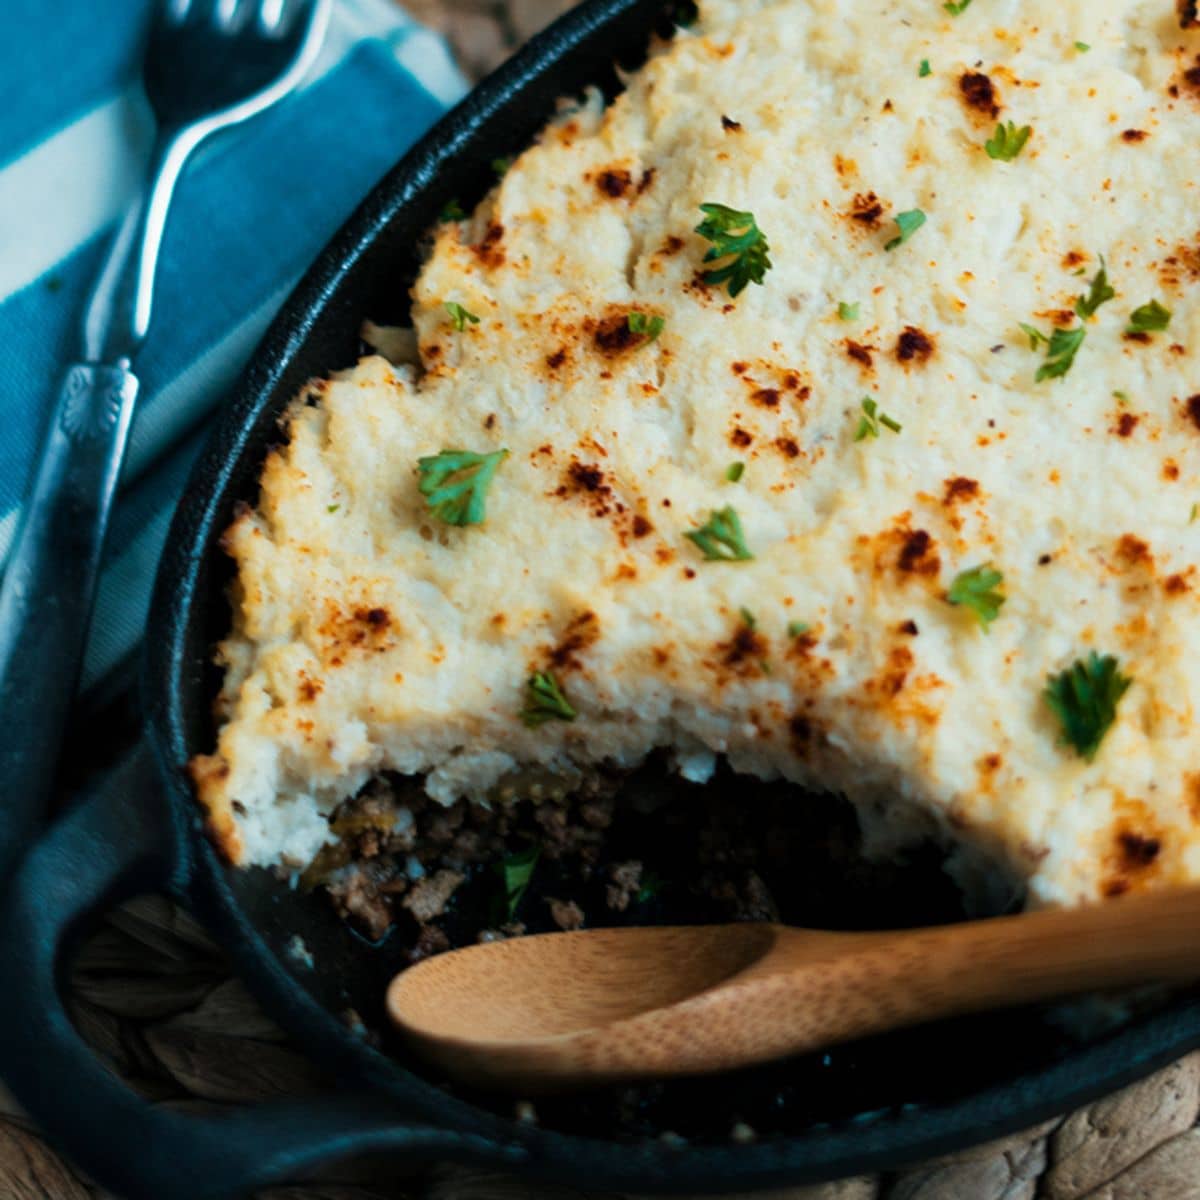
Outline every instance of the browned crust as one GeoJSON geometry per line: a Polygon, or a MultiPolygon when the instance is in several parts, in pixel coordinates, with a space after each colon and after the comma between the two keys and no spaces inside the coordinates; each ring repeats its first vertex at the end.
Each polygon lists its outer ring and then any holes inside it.
{"type": "Polygon", "coordinates": [[[194,756],[186,766],[195,789],[198,802],[205,813],[205,831],[224,859],[234,865],[241,864],[244,854],[244,848],[229,799],[222,785],[230,773],[229,763],[218,754],[194,756]]]}

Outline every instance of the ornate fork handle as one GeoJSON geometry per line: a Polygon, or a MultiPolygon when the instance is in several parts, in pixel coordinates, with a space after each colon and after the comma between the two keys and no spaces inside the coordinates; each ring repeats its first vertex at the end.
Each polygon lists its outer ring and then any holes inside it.
{"type": "Polygon", "coordinates": [[[28,832],[44,816],[58,760],[57,738],[76,686],[105,535],[139,384],[125,362],[120,365],[76,364],[67,370],[20,530],[0,588],[0,777],[5,789],[3,826],[0,830],[0,883],[21,846],[7,843],[5,830],[28,832]]]}

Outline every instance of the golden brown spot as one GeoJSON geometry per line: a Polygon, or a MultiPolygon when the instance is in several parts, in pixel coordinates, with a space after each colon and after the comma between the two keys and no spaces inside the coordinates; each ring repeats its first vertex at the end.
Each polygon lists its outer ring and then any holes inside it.
{"type": "Polygon", "coordinates": [[[899,336],[895,352],[897,360],[903,364],[924,365],[935,352],[935,343],[931,337],[918,328],[908,325],[899,336]]]}
{"type": "Polygon", "coordinates": [[[659,253],[666,256],[676,255],[685,245],[684,241],[681,237],[674,235],[670,235],[666,239],[659,253]]]}
{"type": "Polygon", "coordinates": [[[1185,594],[1191,590],[1191,579],[1195,572],[1195,567],[1189,567],[1186,571],[1174,573],[1165,579],[1163,587],[1167,595],[1175,597],[1185,594]]]}
{"type": "Polygon", "coordinates": [[[993,119],[999,115],[1001,107],[995,85],[987,75],[979,72],[966,72],[959,78],[959,87],[962,98],[968,108],[979,114],[993,119]]]}
{"type": "Polygon", "coordinates": [[[580,669],[581,663],[578,656],[595,643],[600,637],[599,621],[595,613],[589,610],[578,614],[567,626],[557,644],[549,653],[548,662],[551,667],[561,671],[572,669],[580,669]]]}
{"type": "Polygon", "coordinates": [[[868,691],[877,691],[887,698],[896,697],[904,688],[915,661],[911,650],[906,646],[893,646],[889,652],[887,666],[877,678],[868,681],[867,685],[868,691]]]}
{"type": "Polygon", "coordinates": [[[914,620],[910,619],[903,622],[899,627],[899,632],[906,636],[914,637],[919,635],[919,628],[917,624],[914,620]]]}
{"type": "Polygon", "coordinates": [[[749,364],[741,361],[736,361],[730,364],[731,371],[736,375],[743,375],[749,370],[749,364]]]}
{"type": "Polygon", "coordinates": [[[1185,796],[1193,822],[1200,824],[1200,773],[1191,773],[1184,776],[1185,796]]]}
{"type": "Polygon", "coordinates": [[[636,514],[632,520],[631,529],[633,537],[640,539],[649,535],[653,530],[653,525],[649,520],[640,514],[636,514]]]}
{"type": "Polygon", "coordinates": [[[859,193],[853,198],[849,215],[851,219],[870,229],[878,227],[885,207],[874,192],[859,193]]]}
{"type": "Polygon", "coordinates": [[[607,168],[599,173],[596,178],[596,185],[602,194],[614,199],[623,197],[633,185],[632,177],[630,172],[623,168],[607,168]]]}
{"type": "Polygon", "coordinates": [[[656,174],[656,170],[653,166],[644,170],[638,182],[636,190],[639,196],[649,189],[652,184],[656,174]]]}
{"type": "Polygon", "coordinates": [[[500,222],[491,222],[481,242],[472,247],[473,252],[482,266],[489,269],[496,269],[504,265],[506,256],[502,243],[504,228],[500,222]]]}
{"type": "Polygon", "coordinates": [[[761,665],[768,651],[768,644],[763,636],[745,621],[739,623],[738,627],[729,641],[717,644],[716,649],[721,655],[721,663],[739,675],[761,673],[761,665]]]}
{"type": "Polygon", "coordinates": [[[1180,469],[1177,463],[1172,459],[1167,458],[1164,462],[1163,469],[1163,477],[1168,481],[1177,481],[1180,475],[1180,469]]]}
{"type": "Polygon", "coordinates": [[[753,436],[743,428],[739,426],[734,428],[730,435],[730,443],[739,448],[745,448],[751,445],[753,441],[753,436]]]}
{"type": "Polygon", "coordinates": [[[789,437],[781,437],[776,439],[775,445],[787,458],[794,458],[798,457],[800,453],[800,449],[795,440],[789,437]]]}
{"type": "Polygon", "coordinates": [[[1184,30],[1200,27],[1200,3],[1196,0],[1176,0],[1176,9],[1180,26],[1184,30]]]}
{"type": "Polygon", "coordinates": [[[484,424],[484,428],[489,430],[493,429],[496,423],[496,414],[492,413],[485,418],[484,424]]]}
{"type": "Polygon", "coordinates": [[[1076,250],[1072,250],[1067,253],[1062,260],[1062,264],[1064,268],[1069,270],[1074,269],[1082,265],[1087,261],[1087,257],[1083,252],[1076,250]]]}
{"type": "Polygon", "coordinates": [[[1118,557],[1127,568],[1152,567],[1153,563],[1153,555],[1149,546],[1145,541],[1131,534],[1125,534],[1118,540],[1116,549],[1118,557]]]}
{"type": "Polygon", "coordinates": [[[1200,430],[1200,394],[1189,397],[1185,403],[1186,411],[1188,417],[1196,428],[1200,430]]]}
{"type": "Polygon", "coordinates": [[[850,339],[846,339],[844,345],[848,357],[857,362],[865,369],[870,370],[873,366],[873,347],[867,346],[850,339]]]}
{"type": "Polygon", "coordinates": [[[929,576],[936,575],[940,568],[940,561],[934,541],[925,530],[916,530],[908,533],[901,547],[897,562],[898,569],[903,573],[929,576]]]}
{"type": "Polygon", "coordinates": [[[947,506],[951,506],[969,501],[978,497],[980,490],[978,482],[967,477],[960,476],[947,479],[944,484],[944,490],[942,503],[947,506]]]}
{"type": "Polygon", "coordinates": [[[993,752],[982,757],[977,761],[977,766],[981,773],[991,775],[999,771],[1003,764],[1003,760],[1000,754],[993,752]]]}
{"type": "Polygon", "coordinates": [[[740,131],[742,127],[741,123],[731,118],[726,115],[722,114],[721,119],[722,128],[727,132],[733,132],[740,131]]]}
{"type": "Polygon", "coordinates": [[[774,388],[760,388],[751,393],[751,399],[756,403],[769,408],[773,408],[779,406],[780,394],[778,390],[774,388]]]}
{"type": "Polygon", "coordinates": [[[1113,432],[1118,436],[1122,438],[1127,438],[1131,436],[1136,429],[1139,422],[1138,416],[1127,412],[1122,412],[1119,417],[1116,424],[1113,428],[1113,432]]]}
{"type": "Polygon", "coordinates": [[[301,680],[298,691],[301,702],[312,702],[323,690],[323,683],[319,680],[314,680],[301,671],[301,680]]]}
{"type": "Polygon", "coordinates": [[[1149,136],[1149,132],[1136,129],[1126,129],[1121,135],[1123,141],[1129,144],[1136,144],[1146,140],[1149,136]]]}
{"type": "Polygon", "coordinates": [[[1148,332],[1142,331],[1126,331],[1123,336],[1125,341],[1146,345],[1152,341],[1151,336],[1148,332]]]}
{"type": "Polygon", "coordinates": [[[565,363],[567,356],[567,351],[565,347],[561,347],[546,357],[545,360],[546,366],[552,371],[556,371],[565,363]]]}
{"type": "Polygon", "coordinates": [[[611,357],[615,357],[636,347],[646,340],[645,335],[633,332],[629,326],[628,314],[623,312],[605,318],[596,324],[593,335],[594,343],[600,352],[611,357]]]}

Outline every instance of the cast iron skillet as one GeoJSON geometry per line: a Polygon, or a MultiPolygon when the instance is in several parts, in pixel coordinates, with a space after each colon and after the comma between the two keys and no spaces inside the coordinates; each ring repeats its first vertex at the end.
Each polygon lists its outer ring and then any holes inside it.
{"type": "MultiPolygon", "coordinates": [[[[98,1182],[133,1197],[197,1200],[241,1193],[347,1153],[385,1152],[393,1157],[470,1160],[597,1190],[727,1192],[816,1181],[890,1168],[1016,1130],[1122,1085],[1200,1044],[1200,1002],[1188,999],[1088,1046],[1031,1055],[1017,1024],[970,1026],[980,1046],[1004,1036],[1012,1065],[980,1072],[969,1041],[939,1063],[935,1036],[928,1068],[953,1084],[935,1103],[895,1105],[847,1121],[816,1123],[756,1144],[675,1147],[660,1141],[625,1143],[525,1126],[449,1094],[371,1046],[336,1016],[350,1004],[374,1016],[391,964],[349,933],[321,901],[287,892],[261,872],[230,872],[219,862],[202,834],[183,766],[193,753],[211,748],[212,644],[227,628],[227,567],[216,543],[238,501],[248,499],[281,410],[307,379],[355,361],[361,318],[392,319],[422,233],[452,195],[470,202],[490,183],[490,161],[529,142],[562,95],[578,94],[587,83],[615,89],[614,61],[635,62],[664,10],[664,0],[590,0],[536,40],[443,121],[384,179],[317,261],[272,326],[191,479],[170,534],[148,626],[145,686],[151,745],[127,763],[115,785],[72,809],[28,855],[11,882],[0,919],[0,1069],[18,1099],[98,1182]],[[67,946],[86,920],[117,899],[149,890],[165,891],[194,911],[228,950],[239,973],[277,1019],[344,1081],[344,1089],[323,1099],[262,1106],[222,1120],[200,1120],[151,1109],[110,1075],[76,1034],[64,1009],[57,978],[67,946]],[[285,952],[291,935],[302,934],[318,967],[308,971],[285,952]]],[[[883,1049],[863,1052],[864,1079],[889,1068],[883,1049]]]]}

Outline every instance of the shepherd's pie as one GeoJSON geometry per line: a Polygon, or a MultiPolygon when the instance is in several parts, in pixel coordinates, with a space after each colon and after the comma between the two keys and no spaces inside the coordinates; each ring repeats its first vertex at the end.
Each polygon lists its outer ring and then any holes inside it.
{"type": "Polygon", "coordinates": [[[413,291],[414,357],[376,355],[303,391],[286,415],[286,444],[267,456],[257,504],[238,515],[225,540],[237,568],[216,750],[192,766],[215,836],[234,863],[304,865],[332,837],[327,814],[381,771],[421,774],[434,800],[487,802],[532,770],[569,788],[598,764],[628,768],[665,749],[686,778],[704,781],[722,755],[737,772],[842,792],[857,804],[872,854],[932,835],[961,848],[953,865],[972,886],[982,871],[1026,888],[1032,904],[1072,904],[1200,875],[1200,34],[1189,5],[1165,0],[781,0],[708,0],[695,24],[659,47],[610,106],[592,95],[563,110],[470,215],[449,205],[413,291]]]}

